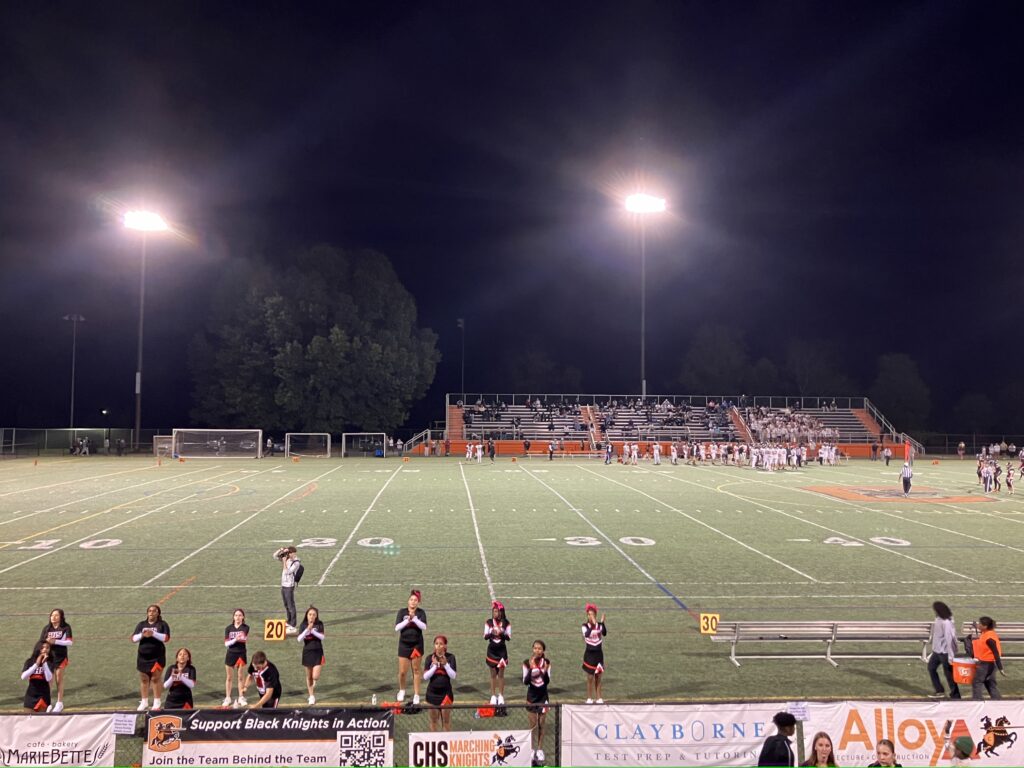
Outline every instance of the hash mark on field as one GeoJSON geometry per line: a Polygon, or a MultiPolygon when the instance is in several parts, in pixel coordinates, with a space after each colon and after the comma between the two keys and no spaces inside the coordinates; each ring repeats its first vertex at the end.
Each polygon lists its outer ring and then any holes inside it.
{"type": "Polygon", "coordinates": [[[473,502],[467,479],[465,475],[463,465],[460,463],[459,467],[469,503],[472,521],[480,555],[484,576],[486,580],[491,601],[496,600],[496,595],[493,582],[491,578],[483,544],[481,539],[473,502]]]}

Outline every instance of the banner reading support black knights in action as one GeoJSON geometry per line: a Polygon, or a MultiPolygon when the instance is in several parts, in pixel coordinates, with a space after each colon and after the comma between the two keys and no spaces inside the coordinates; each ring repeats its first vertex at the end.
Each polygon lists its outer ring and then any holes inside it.
{"type": "Polygon", "coordinates": [[[143,766],[393,766],[394,715],[389,711],[378,709],[304,709],[291,710],[209,710],[156,712],[147,715],[143,766]]]}

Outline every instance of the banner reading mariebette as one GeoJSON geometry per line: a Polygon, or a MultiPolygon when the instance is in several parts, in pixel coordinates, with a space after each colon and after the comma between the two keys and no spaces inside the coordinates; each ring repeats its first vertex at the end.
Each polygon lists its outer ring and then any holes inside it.
{"type": "Polygon", "coordinates": [[[30,715],[0,717],[0,766],[114,766],[115,739],[112,715],[75,714],[62,716],[30,715]]]}
{"type": "Polygon", "coordinates": [[[144,766],[380,766],[393,766],[393,713],[384,710],[322,709],[282,710],[207,710],[151,713],[147,716],[146,737],[143,759],[144,766]]]}

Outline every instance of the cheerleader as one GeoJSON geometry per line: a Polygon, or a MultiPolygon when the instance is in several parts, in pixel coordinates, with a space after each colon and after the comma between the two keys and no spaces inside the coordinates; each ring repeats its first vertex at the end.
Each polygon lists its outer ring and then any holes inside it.
{"type": "Polygon", "coordinates": [[[324,626],[319,617],[318,609],[310,605],[299,628],[296,640],[303,643],[302,664],[305,668],[306,683],[308,695],[308,705],[314,705],[316,701],[314,691],[320,676],[322,667],[325,662],[322,642],[325,636],[324,626]]]}
{"type": "Polygon", "coordinates": [[[511,625],[507,619],[504,606],[500,601],[494,600],[491,607],[492,617],[485,622],[483,638],[488,641],[486,656],[486,663],[489,669],[491,694],[490,705],[504,706],[505,702],[503,696],[505,684],[504,673],[508,663],[507,641],[511,639],[511,625]]]}
{"type": "Polygon", "coordinates": [[[197,680],[196,670],[192,663],[191,652],[186,648],[180,648],[176,654],[176,663],[168,667],[164,679],[164,686],[167,691],[167,695],[164,705],[166,709],[176,709],[191,710],[193,706],[192,690],[197,680]]]}
{"type": "Polygon", "coordinates": [[[420,704],[420,678],[424,646],[423,634],[427,627],[427,619],[425,611],[420,607],[421,591],[413,589],[410,594],[406,609],[397,612],[395,631],[399,633],[398,656],[398,676],[399,688],[396,699],[400,703],[404,701],[406,680],[411,669],[414,694],[412,702],[414,706],[420,704]]]}
{"type": "Polygon", "coordinates": [[[47,710],[56,713],[62,712],[64,707],[63,702],[65,668],[69,665],[68,649],[73,643],[71,626],[66,621],[63,609],[55,609],[51,612],[49,622],[41,632],[40,641],[45,641],[50,647],[50,660],[54,670],[54,675],[57,686],[57,701],[47,710]]]}
{"type": "Polygon", "coordinates": [[[137,664],[140,680],[140,703],[136,711],[145,711],[148,706],[148,697],[151,689],[153,699],[152,710],[159,710],[163,690],[161,673],[166,666],[166,643],[170,638],[170,629],[167,623],[163,621],[160,607],[155,604],[148,606],[146,620],[138,623],[131,638],[133,643],[138,643],[137,664]]]}
{"type": "Polygon", "coordinates": [[[423,674],[423,679],[428,681],[426,696],[427,702],[432,705],[429,714],[431,731],[450,730],[451,711],[450,706],[454,701],[452,683],[457,674],[456,657],[447,651],[447,638],[441,634],[434,638],[434,651],[429,660],[429,667],[423,674]]]}
{"type": "Polygon", "coordinates": [[[535,640],[532,649],[532,656],[523,662],[522,672],[523,682],[527,687],[527,709],[531,731],[534,764],[543,764],[544,760],[543,744],[544,730],[548,706],[548,687],[551,678],[550,661],[545,657],[546,645],[542,640],[535,640]]]}
{"type": "Polygon", "coordinates": [[[247,639],[250,629],[245,622],[245,611],[238,607],[233,614],[233,622],[226,627],[224,637],[224,644],[226,648],[225,665],[226,674],[225,691],[225,697],[222,703],[223,708],[232,706],[232,689],[237,685],[238,695],[233,704],[234,708],[243,708],[247,706],[247,702],[242,692],[246,666],[248,661],[247,654],[247,639]]]}
{"type": "Polygon", "coordinates": [[[32,654],[24,663],[21,678],[28,681],[28,685],[23,702],[25,709],[31,712],[38,712],[49,711],[51,700],[51,688],[50,684],[54,675],[53,671],[50,645],[46,641],[40,640],[35,644],[32,654]]]}
{"type": "Polygon", "coordinates": [[[264,651],[256,651],[253,656],[248,668],[248,673],[242,689],[243,696],[250,683],[255,683],[260,698],[248,707],[251,709],[275,709],[278,705],[282,692],[282,685],[277,667],[269,661],[264,651]]]}
{"type": "Polygon", "coordinates": [[[585,607],[587,621],[582,624],[582,632],[586,647],[582,667],[587,676],[587,704],[597,703],[603,705],[602,690],[602,679],[604,671],[603,639],[607,634],[605,623],[605,614],[601,615],[600,621],[597,620],[597,606],[589,602],[585,607]]]}

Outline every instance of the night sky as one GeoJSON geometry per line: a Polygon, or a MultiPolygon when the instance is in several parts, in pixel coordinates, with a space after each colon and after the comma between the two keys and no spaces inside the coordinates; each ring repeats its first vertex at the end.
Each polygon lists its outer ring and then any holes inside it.
{"type": "Polygon", "coordinates": [[[72,328],[61,316],[79,312],[77,423],[132,424],[140,237],[121,228],[117,213],[136,206],[160,210],[184,234],[149,238],[143,426],[183,426],[190,406],[186,348],[210,308],[211,287],[231,257],[259,254],[283,262],[294,249],[320,242],[385,252],[416,299],[422,324],[438,331],[443,359],[415,427],[442,416],[443,393],[459,388],[459,316],[467,319],[466,389],[499,391],[505,357],[535,348],[582,371],[584,392],[639,391],[639,262],[635,227],[621,208],[624,196],[642,187],[669,199],[670,212],[647,226],[649,390],[678,393],[681,362],[696,326],[712,321],[743,329],[752,355],[782,358],[793,337],[829,344],[865,393],[878,353],[907,352],[919,361],[939,415],[979,378],[1021,376],[1018,324],[1024,215],[1024,109],[1020,39],[1024,4],[992,2],[588,2],[573,3],[4,3],[0,20],[0,426],[67,426],[72,328]]]}

